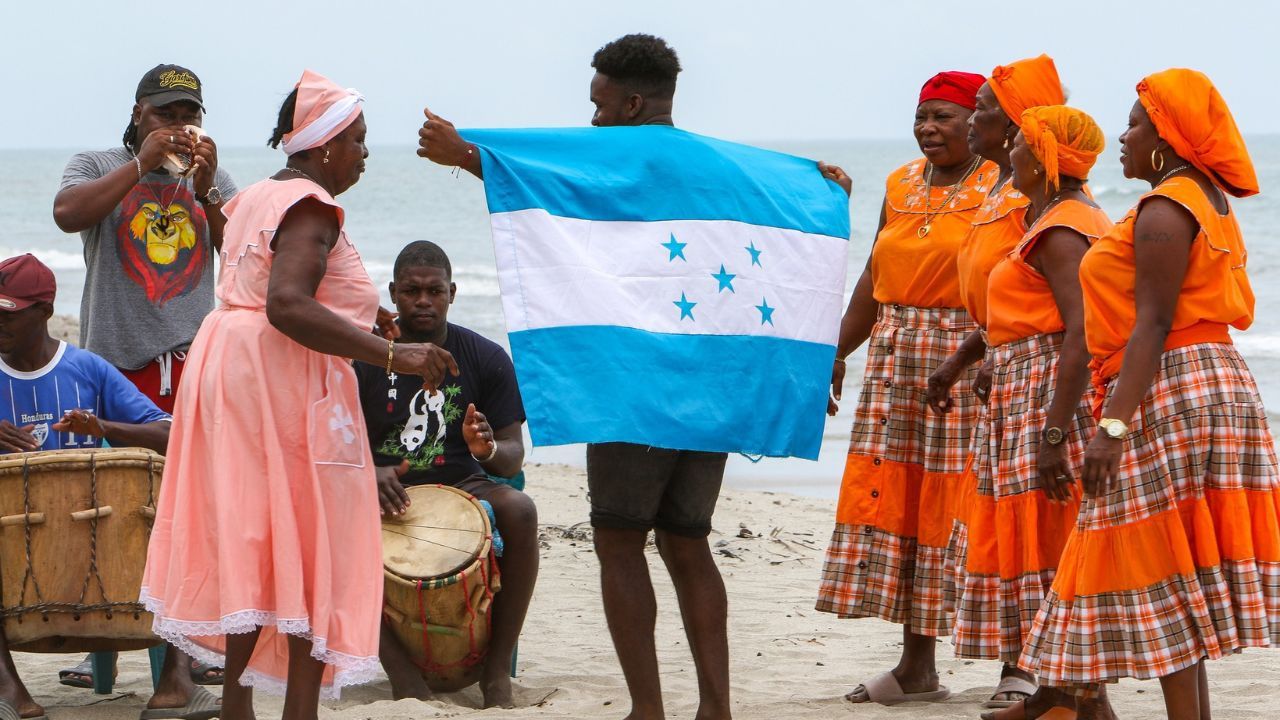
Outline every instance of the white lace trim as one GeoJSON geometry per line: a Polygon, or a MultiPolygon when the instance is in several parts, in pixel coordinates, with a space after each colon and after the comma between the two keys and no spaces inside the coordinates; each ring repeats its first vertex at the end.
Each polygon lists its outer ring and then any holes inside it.
{"type": "MultiPolygon", "coordinates": [[[[217,622],[182,621],[165,617],[163,602],[149,594],[147,586],[140,591],[140,600],[146,609],[154,615],[153,632],[202,663],[225,666],[225,655],[210,650],[194,642],[191,638],[250,633],[260,627],[274,626],[278,632],[312,641],[311,657],[335,668],[332,681],[321,686],[321,698],[339,700],[342,687],[369,683],[377,679],[381,667],[377,656],[355,656],[327,649],[327,638],[314,636],[308,618],[278,618],[274,612],[258,610],[244,610],[224,616],[217,622]]],[[[266,674],[247,668],[239,679],[242,686],[256,688],[273,695],[284,695],[287,685],[285,679],[266,674]]]]}

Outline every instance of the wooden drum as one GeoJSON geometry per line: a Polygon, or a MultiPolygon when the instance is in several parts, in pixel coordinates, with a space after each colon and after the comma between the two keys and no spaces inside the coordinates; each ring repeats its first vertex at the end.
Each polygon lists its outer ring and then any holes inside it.
{"type": "Polygon", "coordinates": [[[492,551],[492,533],[488,515],[475,498],[459,489],[437,485],[409,487],[410,507],[402,517],[384,516],[382,531],[385,585],[384,613],[397,637],[418,664],[431,690],[448,693],[478,681],[490,639],[492,599],[500,587],[499,573],[492,551]]]}
{"type": "Polygon", "coordinates": [[[83,652],[142,649],[160,642],[151,630],[152,618],[138,601],[152,522],[164,464],[164,457],[144,449],[102,449],[98,450],[62,450],[0,455],[0,598],[4,630],[10,649],[31,652],[83,652]]]}

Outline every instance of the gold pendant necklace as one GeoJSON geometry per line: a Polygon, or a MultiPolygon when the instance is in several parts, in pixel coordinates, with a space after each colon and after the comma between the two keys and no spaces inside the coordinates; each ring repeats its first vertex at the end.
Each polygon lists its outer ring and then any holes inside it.
{"type": "Polygon", "coordinates": [[[964,174],[953,186],[941,205],[935,210],[930,207],[933,174],[935,166],[930,162],[925,174],[926,185],[924,223],[917,231],[917,238],[924,239],[931,231],[932,220],[944,209],[950,204],[963,186],[965,182],[981,163],[981,156],[975,156],[971,164],[964,174]]]}

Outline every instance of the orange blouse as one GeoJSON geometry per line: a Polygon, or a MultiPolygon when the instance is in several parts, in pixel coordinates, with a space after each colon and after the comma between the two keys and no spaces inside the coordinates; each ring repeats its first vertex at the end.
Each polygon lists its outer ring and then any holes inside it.
{"type": "Polygon", "coordinates": [[[992,270],[988,283],[988,305],[990,309],[990,322],[988,326],[988,342],[993,347],[1038,334],[1063,332],[1065,327],[1049,283],[1027,260],[1037,241],[1049,230],[1056,227],[1068,228],[1082,235],[1091,246],[1114,225],[1101,209],[1081,201],[1069,199],[1049,208],[1026,233],[1014,249],[992,270]]]}
{"type": "Polygon", "coordinates": [[[956,258],[978,210],[998,177],[998,166],[985,160],[963,183],[955,195],[951,197],[952,185],[934,186],[926,199],[924,172],[927,163],[922,157],[892,172],[886,180],[885,224],[877,236],[872,252],[871,265],[874,298],[880,303],[922,307],[958,308],[963,306],[960,296],[956,258]],[[927,214],[930,219],[930,231],[920,238],[927,214]]]}
{"type": "Polygon", "coordinates": [[[960,297],[970,316],[982,327],[988,327],[988,279],[993,269],[1022,239],[1026,231],[1025,216],[1029,200],[1008,181],[986,199],[977,212],[974,221],[957,257],[957,265],[960,297]]]}
{"type": "Polygon", "coordinates": [[[1080,266],[1085,308],[1086,337],[1096,375],[1104,379],[1119,374],[1124,351],[1136,320],[1135,292],[1134,221],[1143,201],[1154,196],[1167,197],[1188,209],[1200,226],[1191,247],[1188,265],[1176,305],[1172,327],[1165,344],[1165,350],[1203,342],[1230,342],[1227,326],[1243,330],[1252,324],[1255,300],[1246,272],[1247,253],[1234,211],[1221,216],[1197,183],[1187,177],[1174,177],[1146,194],[1133,209],[1089,250],[1080,266]]]}

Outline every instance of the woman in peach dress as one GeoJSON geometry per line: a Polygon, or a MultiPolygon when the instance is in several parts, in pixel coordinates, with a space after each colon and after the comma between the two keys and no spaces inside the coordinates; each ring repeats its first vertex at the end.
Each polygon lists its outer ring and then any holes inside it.
{"type": "Polygon", "coordinates": [[[448,353],[432,345],[394,344],[371,333],[379,309],[377,293],[344,229],[344,211],[333,198],[356,183],[364,169],[366,125],[361,112],[363,97],[307,70],[284,104],[271,146],[281,146],[289,157],[285,169],[243,191],[229,204],[217,294],[220,306],[205,320],[188,354],[188,381],[180,388],[142,593],[158,634],[195,657],[227,667],[221,718],[235,720],[253,717],[252,686],[285,692],[284,720],[315,720],[321,690],[334,697],[342,686],[368,681],[377,673],[382,577],[378,503],[372,463],[349,357],[387,366],[388,372],[421,374],[430,386],[457,369],[448,353]]]}

